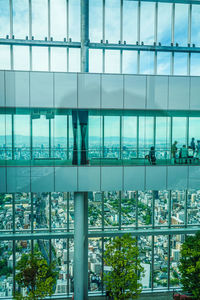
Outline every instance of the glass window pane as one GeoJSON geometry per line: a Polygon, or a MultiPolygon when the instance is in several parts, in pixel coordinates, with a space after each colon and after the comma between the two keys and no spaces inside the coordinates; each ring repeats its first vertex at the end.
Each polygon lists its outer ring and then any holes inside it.
{"type": "Polygon", "coordinates": [[[158,42],[159,42],[163,45],[170,45],[171,41],[171,11],[172,7],[171,4],[167,3],[160,3],[159,1],[158,6],[158,34],[157,32],[158,38],[158,42]]]}
{"type": "Polygon", "coordinates": [[[118,116],[105,116],[104,119],[104,157],[111,158],[119,158],[120,142],[120,117],[118,116]]]}
{"type": "Polygon", "coordinates": [[[175,4],[175,43],[178,43],[180,47],[181,46],[186,46],[187,44],[188,26],[188,5],[184,4],[175,4]]]}
{"type": "Polygon", "coordinates": [[[28,115],[15,115],[14,118],[14,135],[15,155],[15,159],[26,159],[24,160],[30,159],[30,116],[28,115]]]}
{"type": "Polygon", "coordinates": [[[4,70],[8,70],[11,69],[10,56],[10,46],[6,45],[0,45],[0,69],[4,70]]]}
{"type": "Polygon", "coordinates": [[[188,54],[186,53],[174,53],[174,75],[187,75],[187,64],[188,54]]]}
{"type": "Polygon", "coordinates": [[[122,227],[125,227],[122,229],[129,229],[130,227],[134,227],[136,224],[136,208],[137,196],[137,192],[135,191],[125,191],[127,192],[122,192],[121,201],[121,223],[122,227]]]}
{"type": "Polygon", "coordinates": [[[12,297],[13,293],[13,241],[11,240],[6,241],[4,240],[5,241],[0,241],[0,258],[1,272],[0,270],[1,278],[1,297],[5,299],[9,297],[12,297]]]}
{"type": "Polygon", "coordinates": [[[127,44],[135,44],[137,40],[137,12],[138,4],[136,1],[132,1],[124,0],[123,3],[123,40],[126,41],[127,44]]]}
{"type": "Polygon", "coordinates": [[[154,23],[155,7],[155,3],[153,3],[141,2],[141,20],[140,25],[141,29],[140,36],[140,40],[144,42],[144,44],[151,45],[149,44],[153,44],[154,40],[154,23]],[[148,31],[147,29],[148,27],[148,31]]]}
{"type": "Polygon", "coordinates": [[[6,38],[6,35],[10,35],[10,17],[9,4],[9,0],[1,0],[0,3],[0,38],[6,38]]]}
{"type": "Polygon", "coordinates": [[[142,267],[144,268],[144,277],[142,277],[141,283],[144,289],[147,288],[151,288],[152,284],[151,285],[152,273],[152,237],[150,236],[139,236],[137,240],[138,242],[139,251],[139,255],[141,260],[142,267]]]}
{"type": "Polygon", "coordinates": [[[199,135],[200,125],[200,118],[196,117],[190,117],[189,120],[189,139],[188,143],[191,148],[192,148],[194,152],[194,156],[200,158],[200,139],[199,135]],[[193,139],[195,140],[192,140],[193,139]]]}
{"type": "Polygon", "coordinates": [[[13,54],[14,66],[14,70],[28,70],[30,69],[29,64],[29,47],[23,46],[13,46],[13,54]]]}
{"type": "Polygon", "coordinates": [[[196,76],[194,75],[199,76],[200,76],[200,54],[198,53],[191,53],[191,75],[196,76]]]}
{"type": "Polygon", "coordinates": [[[123,155],[123,159],[129,159],[136,158],[137,154],[137,117],[131,116],[124,116],[123,119],[123,138],[122,143],[123,155]]]}
{"type": "Polygon", "coordinates": [[[118,42],[120,39],[120,1],[116,0],[110,0],[105,2],[105,39],[108,40],[109,43],[118,43],[118,42]]]}
{"type": "Polygon", "coordinates": [[[40,229],[47,230],[47,229],[49,226],[49,193],[34,193],[33,196],[33,211],[34,217],[33,222],[33,226],[35,230],[40,229]]]}
{"type": "Polygon", "coordinates": [[[92,0],[94,1],[89,1],[89,30],[90,38],[91,42],[100,42],[102,38],[102,19],[103,17],[102,12],[103,10],[102,5],[102,1],[96,0],[92,0]]]}
{"type": "Polygon", "coordinates": [[[200,191],[198,190],[190,190],[188,191],[187,206],[187,220],[188,224],[196,225],[200,223],[200,191]]]}
{"type": "Polygon", "coordinates": [[[15,38],[24,39],[29,33],[29,1],[27,0],[14,0],[13,3],[13,32],[15,36],[15,38]]]}
{"type": "Polygon", "coordinates": [[[5,155],[6,139],[6,135],[5,137],[6,131],[6,115],[4,114],[0,114],[0,160],[4,160],[5,159],[5,155]]]}
{"type": "Polygon", "coordinates": [[[103,61],[102,50],[97,50],[89,49],[89,72],[96,73],[102,73],[103,71],[103,61]]]}
{"type": "Polygon", "coordinates": [[[0,230],[3,231],[11,231],[13,228],[12,208],[13,199],[13,195],[11,194],[2,194],[1,192],[0,197],[0,212],[1,216],[0,221],[0,230]]]}
{"type": "MultiPolygon", "coordinates": [[[[58,278],[56,282],[55,292],[54,290],[55,295],[66,295],[69,290],[70,294],[72,292],[73,280],[73,261],[74,245],[74,241],[71,239],[52,239],[51,242],[51,249],[52,251],[51,256],[53,257],[56,264],[56,269],[58,272],[58,278]]],[[[47,249],[49,248],[47,243],[47,249]]]]}
{"type": "Polygon", "coordinates": [[[185,191],[177,190],[172,190],[171,193],[171,225],[175,226],[182,225],[185,223],[185,209],[186,197],[186,193],[185,191]]]}
{"type": "Polygon", "coordinates": [[[52,47],[51,50],[51,71],[59,72],[66,72],[67,70],[67,52],[66,48],[52,47]]]}
{"type": "Polygon", "coordinates": [[[48,36],[48,9],[47,0],[32,0],[32,32],[35,40],[44,40],[44,38],[48,36]]]}
{"type": "Polygon", "coordinates": [[[103,199],[102,194],[101,192],[89,192],[88,195],[88,225],[90,230],[96,230],[96,228],[102,227],[102,203],[103,199]]]}
{"type": "Polygon", "coordinates": [[[136,74],[137,72],[137,52],[135,51],[123,51],[123,73],[130,74],[136,74]]]}
{"type": "Polygon", "coordinates": [[[154,239],[154,269],[153,278],[154,282],[153,283],[155,288],[162,287],[167,287],[168,273],[168,236],[164,236],[160,235],[161,236],[155,236],[154,239]]]}
{"type": "Polygon", "coordinates": [[[169,75],[170,73],[170,65],[171,53],[167,52],[157,52],[157,74],[160,75],[169,75]]]}
{"type": "Polygon", "coordinates": [[[199,31],[200,25],[200,6],[198,5],[192,5],[192,13],[191,36],[191,43],[193,43],[197,46],[199,46],[200,44],[200,29],[199,31]]]}
{"type": "Polygon", "coordinates": [[[63,41],[64,37],[65,39],[67,35],[66,30],[66,0],[51,0],[50,4],[51,10],[50,9],[51,15],[51,36],[52,36],[54,40],[59,40],[63,41]]]}
{"type": "Polygon", "coordinates": [[[67,201],[68,201],[67,197],[67,193],[51,193],[51,225],[52,229],[65,229],[66,231],[67,225],[67,201]]]}
{"type": "Polygon", "coordinates": [[[155,139],[156,145],[155,143],[156,149],[156,155],[157,159],[161,160],[165,160],[169,158],[170,158],[171,147],[170,144],[170,118],[168,117],[156,117],[156,141],[155,139]]]}
{"type": "Polygon", "coordinates": [[[30,193],[15,193],[15,227],[16,231],[26,230],[30,230],[31,228],[31,198],[30,193]]]}
{"type": "Polygon", "coordinates": [[[52,146],[54,150],[53,152],[53,156],[54,158],[65,159],[66,161],[67,157],[67,116],[55,115],[55,116],[53,120],[53,138],[52,140],[53,144],[52,146]]]}
{"type": "Polygon", "coordinates": [[[181,247],[185,239],[185,235],[172,235],[171,238],[171,245],[170,250],[171,248],[170,259],[170,287],[179,287],[180,285],[180,274],[179,270],[180,254],[181,247]]]}
{"type": "Polygon", "coordinates": [[[80,0],[69,0],[69,36],[72,40],[73,41],[80,41],[80,0]]]}
{"type": "Polygon", "coordinates": [[[116,192],[104,192],[104,225],[105,229],[110,229],[108,228],[114,229],[115,227],[116,231],[119,227],[119,201],[120,197],[119,196],[119,192],[115,191],[116,192]]]}
{"type": "Polygon", "coordinates": [[[72,72],[80,72],[80,49],[70,48],[69,51],[69,71],[72,72]]]}
{"type": "Polygon", "coordinates": [[[154,72],[154,52],[142,51],[140,53],[140,73],[143,74],[153,74],[154,72]]]}
{"type": "Polygon", "coordinates": [[[89,238],[88,241],[88,261],[89,265],[88,270],[89,281],[90,283],[89,287],[89,291],[95,292],[100,291],[102,291],[102,273],[103,268],[102,261],[102,238],[89,238]]]}
{"type": "Polygon", "coordinates": [[[187,144],[186,131],[186,117],[173,117],[173,121],[172,138],[172,142],[173,144],[176,140],[178,143],[177,142],[177,147],[179,150],[182,146],[187,144]]]}
{"type": "Polygon", "coordinates": [[[8,115],[7,113],[6,118],[6,159],[8,160],[12,159],[12,119],[11,115],[8,115]]]}
{"type": "Polygon", "coordinates": [[[106,50],[105,53],[105,73],[119,73],[120,71],[120,51],[112,50],[106,50]]]}
{"type": "Polygon", "coordinates": [[[33,148],[33,156],[38,158],[43,157],[49,157],[49,120],[46,119],[46,116],[42,115],[41,114],[40,118],[32,120],[32,128],[33,148]]]}
{"type": "Polygon", "coordinates": [[[32,47],[32,67],[33,71],[48,71],[48,48],[44,47],[39,47],[35,46],[37,47],[32,47]]]}
{"type": "Polygon", "coordinates": [[[167,226],[168,224],[168,214],[169,196],[169,192],[167,191],[154,191],[155,203],[155,208],[154,212],[155,220],[155,225],[156,227],[160,227],[167,226]]]}
{"type": "Polygon", "coordinates": [[[102,149],[101,151],[102,143],[102,118],[99,116],[89,116],[89,156],[90,159],[95,158],[102,157],[102,149]]]}
{"type": "Polygon", "coordinates": [[[152,191],[148,191],[144,192],[142,191],[138,191],[138,227],[148,227],[152,226],[152,204],[153,196],[152,191]]]}

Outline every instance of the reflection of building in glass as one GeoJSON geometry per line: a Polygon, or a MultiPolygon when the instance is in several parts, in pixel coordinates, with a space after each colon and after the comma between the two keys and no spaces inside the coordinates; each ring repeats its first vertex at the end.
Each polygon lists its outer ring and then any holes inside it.
{"type": "Polygon", "coordinates": [[[200,147],[200,81],[199,77],[200,63],[199,23],[200,5],[195,1],[191,0],[189,4],[182,0],[177,3],[171,0],[164,1],[90,0],[38,0],[1,0],[0,5],[0,230],[0,298],[7,299],[18,288],[14,279],[16,272],[15,266],[22,254],[38,249],[47,260],[56,262],[59,276],[55,290],[55,297],[71,295],[74,291],[76,300],[87,299],[87,292],[95,294],[104,293],[103,273],[111,270],[103,262],[105,246],[109,238],[129,232],[137,238],[141,259],[146,273],[142,281],[144,289],[151,291],[157,289],[165,291],[179,286],[179,269],[180,250],[186,234],[194,234],[200,227],[200,187],[199,183],[200,147]]]}

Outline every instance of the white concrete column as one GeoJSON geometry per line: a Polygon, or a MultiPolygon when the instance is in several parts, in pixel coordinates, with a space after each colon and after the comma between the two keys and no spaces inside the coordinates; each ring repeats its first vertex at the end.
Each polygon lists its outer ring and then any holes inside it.
{"type": "Polygon", "coordinates": [[[75,192],[74,195],[74,300],[88,300],[88,192],[75,192]]]}

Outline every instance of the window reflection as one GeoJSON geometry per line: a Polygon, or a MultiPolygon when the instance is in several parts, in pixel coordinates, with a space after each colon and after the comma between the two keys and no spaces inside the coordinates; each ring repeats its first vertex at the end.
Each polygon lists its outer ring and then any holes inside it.
{"type": "Polygon", "coordinates": [[[164,115],[156,111],[148,112],[148,116],[145,111],[125,111],[122,116],[122,111],[108,111],[90,110],[73,110],[73,119],[71,110],[35,109],[31,112],[21,108],[19,112],[1,111],[0,116],[0,157],[1,165],[20,165],[23,159],[23,165],[57,165],[85,164],[90,165],[193,165],[200,165],[200,138],[199,134],[200,122],[200,118],[197,113],[191,112],[191,116],[183,116],[188,114],[184,113],[170,112],[170,116],[164,115]]]}

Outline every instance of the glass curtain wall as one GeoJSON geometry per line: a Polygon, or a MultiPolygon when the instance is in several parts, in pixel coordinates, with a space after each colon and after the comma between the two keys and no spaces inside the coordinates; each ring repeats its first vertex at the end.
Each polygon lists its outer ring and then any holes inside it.
{"type": "MultiPolygon", "coordinates": [[[[199,39],[199,15],[200,7],[197,3],[193,4],[156,2],[148,3],[144,1],[114,0],[90,0],[89,5],[89,26],[90,72],[141,74],[199,75],[200,60],[199,39]],[[109,44],[114,44],[114,49],[108,49],[109,44]],[[127,49],[126,45],[139,47],[138,49],[134,47],[127,49]],[[146,46],[152,47],[150,52],[146,46]],[[168,45],[168,49],[161,48],[168,45]],[[104,42],[104,49],[101,48],[104,42]]],[[[0,0],[0,38],[5,39],[6,43],[2,40],[0,44],[0,69],[29,70],[67,72],[80,72],[80,10],[80,0],[29,0],[0,0]],[[29,47],[23,42],[28,39],[33,44],[29,47]],[[14,42],[14,46],[9,44],[8,36],[14,42]],[[59,46],[54,44],[54,42],[59,42],[59,46]],[[44,43],[43,47],[39,46],[44,43]],[[47,40],[49,44],[45,44],[47,40]]]]}
{"type": "Polygon", "coordinates": [[[2,108],[0,114],[0,165],[71,165],[78,165],[82,164],[93,165],[187,165],[200,165],[200,138],[199,134],[200,126],[200,117],[197,112],[190,112],[167,111],[163,112],[155,111],[144,111],[78,110],[69,110],[39,109],[20,109],[19,113],[13,112],[12,109],[7,109],[6,114],[2,108]]]}
{"type": "MultiPolygon", "coordinates": [[[[89,265],[88,270],[89,282],[88,291],[104,292],[104,287],[102,274],[109,271],[109,266],[104,265],[103,260],[106,241],[120,231],[124,233],[134,230],[134,234],[137,239],[140,250],[140,256],[145,271],[145,275],[142,282],[144,289],[171,288],[179,286],[180,278],[178,267],[181,245],[184,241],[185,235],[180,235],[178,230],[183,227],[190,233],[198,230],[200,223],[200,209],[199,202],[200,190],[155,190],[141,191],[108,191],[102,192],[94,191],[88,193],[89,202],[88,211],[89,238],[88,249],[89,265]],[[174,232],[170,235],[162,233],[153,236],[147,231],[153,228],[159,230],[173,228],[174,232]],[[105,233],[106,237],[99,236],[98,232],[105,233]]],[[[73,239],[74,213],[74,199],[72,193],[58,192],[46,193],[24,193],[0,194],[0,227],[5,239],[0,241],[0,262],[2,267],[0,273],[1,294],[5,299],[12,295],[13,287],[17,289],[14,283],[15,267],[12,262],[19,259],[23,253],[28,253],[35,249],[39,250],[48,261],[55,261],[60,276],[54,289],[54,295],[68,295],[73,292],[73,267],[74,245],[73,239]],[[6,234],[23,234],[23,239],[6,240],[6,234]],[[51,238],[52,233],[57,234],[57,238],[51,238]],[[41,238],[40,232],[45,234],[45,238],[41,238]],[[34,240],[29,239],[34,233],[34,240]]]]}

